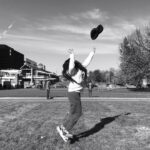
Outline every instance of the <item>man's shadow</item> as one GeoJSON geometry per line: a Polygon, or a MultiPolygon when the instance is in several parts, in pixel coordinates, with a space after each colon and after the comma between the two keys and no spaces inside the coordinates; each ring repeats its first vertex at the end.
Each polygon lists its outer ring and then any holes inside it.
{"type": "Polygon", "coordinates": [[[118,115],[112,117],[102,118],[99,123],[98,123],[90,129],[86,131],[85,131],[73,136],[73,137],[70,141],[71,144],[76,143],[74,142],[79,141],[80,137],[81,138],[87,137],[96,133],[103,129],[105,126],[106,125],[112,122],[117,118],[123,115],[128,115],[131,113],[127,113],[118,115]]]}

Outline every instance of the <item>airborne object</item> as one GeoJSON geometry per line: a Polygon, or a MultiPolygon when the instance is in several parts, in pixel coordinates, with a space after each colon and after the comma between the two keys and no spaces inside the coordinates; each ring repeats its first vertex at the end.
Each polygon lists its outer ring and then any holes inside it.
{"type": "Polygon", "coordinates": [[[99,25],[95,28],[92,29],[90,33],[91,39],[94,40],[98,37],[101,32],[102,34],[103,29],[104,29],[102,25],[101,24],[99,25]]]}

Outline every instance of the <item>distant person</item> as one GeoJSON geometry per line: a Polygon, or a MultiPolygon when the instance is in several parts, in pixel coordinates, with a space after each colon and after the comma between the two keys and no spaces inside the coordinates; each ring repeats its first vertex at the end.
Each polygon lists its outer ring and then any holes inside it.
{"type": "Polygon", "coordinates": [[[44,82],[40,81],[39,86],[40,89],[43,89],[43,83],[44,82]]]}
{"type": "Polygon", "coordinates": [[[70,105],[69,113],[68,113],[63,122],[62,125],[56,127],[57,130],[60,135],[65,142],[67,142],[70,138],[74,137],[73,136],[70,132],[79,119],[82,114],[81,95],[81,90],[83,89],[83,85],[82,83],[86,80],[87,76],[87,70],[86,68],[90,63],[95,53],[95,49],[92,49],[94,50],[90,52],[88,56],[83,63],[78,62],[80,61],[75,60],[74,53],[74,52],[71,48],[68,52],[70,58],[65,61],[63,65],[63,69],[62,73],[65,78],[70,81],[68,88],[68,97],[70,105]]]}
{"type": "Polygon", "coordinates": [[[92,82],[90,82],[89,81],[88,86],[89,97],[92,97],[92,93],[93,87],[94,87],[92,82]]]}
{"type": "Polygon", "coordinates": [[[53,99],[53,97],[49,96],[52,94],[50,92],[51,88],[51,84],[52,84],[51,80],[47,80],[46,83],[46,98],[49,99],[53,99]]]}
{"type": "Polygon", "coordinates": [[[48,99],[52,99],[55,97],[51,96],[52,95],[51,92],[51,86],[55,84],[60,81],[59,78],[59,76],[55,75],[50,75],[48,79],[46,79],[46,98],[48,99]]]}

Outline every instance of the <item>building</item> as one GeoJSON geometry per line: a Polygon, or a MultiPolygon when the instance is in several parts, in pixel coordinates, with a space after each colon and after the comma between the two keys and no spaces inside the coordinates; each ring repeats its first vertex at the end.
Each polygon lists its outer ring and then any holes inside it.
{"type": "Polygon", "coordinates": [[[18,52],[12,48],[6,45],[0,44],[0,70],[5,69],[5,70],[8,69],[17,69],[19,70],[22,65],[23,67],[24,61],[24,56],[23,54],[18,52]]]}
{"type": "Polygon", "coordinates": [[[42,64],[41,63],[37,65],[38,64],[34,61],[30,59],[26,58],[24,65],[20,68],[21,73],[22,77],[22,80],[24,88],[37,87],[41,87],[42,89],[45,85],[47,79],[49,78],[54,79],[59,77],[56,74],[46,70],[46,67],[42,64]]]}
{"type": "Polygon", "coordinates": [[[12,48],[6,45],[2,44],[0,44],[0,87],[6,88],[10,88],[12,87],[16,88],[17,87],[21,87],[22,82],[21,84],[20,68],[24,63],[24,56],[23,54],[18,52],[12,48]]]}
{"type": "Polygon", "coordinates": [[[48,78],[58,78],[58,76],[54,73],[47,71],[45,65],[41,64],[37,64],[37,62],[27,58],[24,61],[24,55],[18,52],[9,46],[0,44],[0,89],[1,87],[6,88],[11,88],[22,87],[27,88],[32,87],[36,87],[41,86],[39,87],[44,87],[45,83],[48,78]]]}
{"type": "Polygon", "coordinates": [[[8,69],[4,70],[1,70],[1,84],[0,82],[1,86],[1,87],[9,89],[7,88],[19,88],[23,87],[22,84],[23,86],[22,81],[22,77],[20,75],[20,70],[14,69],[9,70],[11,69],[6,70],[8,69]]]}

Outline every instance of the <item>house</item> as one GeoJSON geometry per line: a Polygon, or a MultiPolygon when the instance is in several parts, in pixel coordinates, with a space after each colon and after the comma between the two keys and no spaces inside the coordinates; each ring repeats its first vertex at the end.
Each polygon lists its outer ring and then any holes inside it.
{"type": "Polygon", "coordinates": [[[8,46],[4,44],[0,44],[0,73],[1,71],[0,76],[0,86],[6,88],[16,87],[21,86],[21,77],[19,76],[20,72],[20,68],[24,63],[24,55],[21,53],[8,46]]]}
{"type": "Polygon", "coordinates": [[[57,78],[57,75],[54,73],[46,70],[46,67],[42,64],[37,65],[37,63],[32,60],[27,58],[25,61],[24,65],[20,68],[22,79],[24,87],[25,88],[35,87],[39,87],[43,88],[44,87],[47,80],[47,79],[52,78],[57,78]]]}
{"type": "Polygon", "coordinates": [[[20,68],[24,63],[24,55],[21,53],[6,45],[2,44],[0,44],[0,70],[5,69],[3,70],[10,69],[8,70],[15,69],[20,69],[20,68]]]}
{"type": "Polygon", "coordinates": [[[22,87],[22,77],[20,75],[20,70],[14,69],[9,69],[11,70],[7,69],[5,70],[1,70],[1,86],[4,88],[15,88],[22,87]]]}
{"type": "Polygon", "coordinates": [[[59,77],[54,73],[46,70],[46,67],[42,63],[38,64],[34,61],[30,59],[27,58],[25,59],[23,54],[6,45],[2,44],[0,44],[0,88],[2,87],[7,88],[11,88],[22,87],[27,88],[32,87],[36,87],[41,86],[39,87],[44,87],[47,80],[48,79],[54,80],[59,77]]]}

